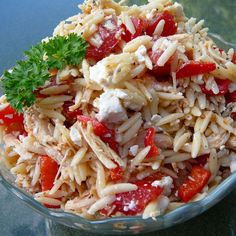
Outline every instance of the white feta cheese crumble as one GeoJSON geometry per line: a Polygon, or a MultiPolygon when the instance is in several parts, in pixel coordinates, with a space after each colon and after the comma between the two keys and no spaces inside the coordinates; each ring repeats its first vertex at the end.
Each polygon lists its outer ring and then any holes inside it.
{"type": "Polygon", "coordinates": [[[127,80],[131,78],[132,78],[133,74],[131,72],[131,68],[133,64],[135,61],[135,57],[134,53],[121,53],[123,54],[118,54],[116,55],[112,54],[109,56],[96,63],[94,66],[90,67],[89,78],[91,82],[95,82],[99,87],[105,88],[114,87],[114,85],[121,82],[121,80],[127,80]]]}
{"type": "Polygon", "coordinates": [[[136,156],[138,152],[139,146],[140,145],[133,145],[135,146],[131,146],[129,150],[129,154],[132,156],[136,156]]]}
{"type": "Polygon", "coordinates": [[[136,50],[135,55],[139,63],[145,62],[146,58],[145,55],[146,57],[147,51],[147,50],[145,46],[143,45],[142,45],[136,50]]]}
{"type": "Polygon", "coordinates": [[[108,91],[112,94],[114,95],[112,96],[115,96],[121,99],[128,99],[129,98],[128,94],[123,91],[120,89],[113,89],[108,91]]]}
{"type": "Polygon", "coordinates": [[[124,211],[134,210],[136,206],[136,202],[133,200],[131,200],[129,204],[126,206],[124,206],[124,211]]]}
{"type": "Polygon", "coordinates": [[[119,91],[114,92],[110,90],[107,90],[101,95],[98,101],[98,104],[97,104],[99,111],[96,117],[99,121],[105,121],[109,123],[118,123],[127,119],[128,119],[128,117],[126,111],[122,105],[120,100],[118,96],[116,96],[118,92],[119,91]]]}
{"type": "Polygon", "coordinates": [[[90,79],[100,85],[104,85],[109,84],[109,80],[110,80],[109,74],[106,66],[103,62],[103,60],[102,60],[97,63],[97,64],[92,67],[90,67],[90,79]]]}
{"type": "Polygon", "coordinates": [[[236,154],[234,153],[230,155],[230,169],[231,173],[235,172],[236,170],[236,154]]]}
{"type": "Polygon", "coordinates": [[[77,145],[78,146],[82,146],[82,137],[79,131],[74,124],[70,129],[70,137],[73,143],[77,145]]]}
{"type": "Polygon", "coordinates": [[[151,185],[154,187],[159,187],[164,188],[164,192],[162,192],[166,195],[169,195],[171,192],[171,188],[173,188],[173,179],[169,176],[165,176],[160,180],[155,180],[154,183],[153,181],[151,185]]]}

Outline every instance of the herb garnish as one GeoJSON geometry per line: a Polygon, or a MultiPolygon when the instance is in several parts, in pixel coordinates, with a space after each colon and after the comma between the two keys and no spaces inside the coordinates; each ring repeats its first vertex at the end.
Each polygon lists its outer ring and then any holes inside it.
{"type": "Polygon", "coordinates": [[[26,60],[17,62],[15,67],[11,71],[7,71],[3,74],[3,78],[0,82],[4,94],[6,94],[7,99],[11,106],[19,112],[22,112],[23,107],[28,107],[34,104],[36,99],[35,91],[39,88],[44,85],[46,81],[50,80],[50,76],[49,69],[62,69],[68,65],[75,66],[80,64],[85,56],[87,47],[87,43],[82,37],[75,34],[71,34],[67,36],[57,36],[51,39],[47,42],[42,42],[33,47],[29,50],[25,52],[26,60]]]}

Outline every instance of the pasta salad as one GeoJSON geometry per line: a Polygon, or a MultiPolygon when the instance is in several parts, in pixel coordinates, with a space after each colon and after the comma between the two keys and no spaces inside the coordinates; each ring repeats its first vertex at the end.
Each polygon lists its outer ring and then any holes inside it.
{"type": "Polygon", "coordinates": [[[58,208],[92,220],[118,216],[136,216],[141,215],[144,219],[164,214],[190,201],[197,201],[203,198],[216,187],[236,169],[236,55],[233,49],[226,51],[218,47],[208,35],[208,29],[204,27],[204,21],[185,17],[181,4],[167,0],[151,0],[145,5],[139,6],[135,5],[129,6],[109,0],[88,1],[79,7],[82,12],[63,21],[56,27],[52,37],[46,38],[25,53],[25,60],[19,62],[2,76],[1,84],[4,94],[0,99],[0,123],[1,139],[4,146],[1,159],[16,178],[16,184],[30,193],[38,201],[48,208],[58,208]]]}

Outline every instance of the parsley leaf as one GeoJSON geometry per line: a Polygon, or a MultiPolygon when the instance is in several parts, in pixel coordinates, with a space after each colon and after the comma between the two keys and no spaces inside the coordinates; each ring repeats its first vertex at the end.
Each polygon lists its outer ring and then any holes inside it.
{"type": "Polygon", "coordinates": [[[29,107],[35,103],[36,98],[35,91],[44,85],[46,81],[50,80],[50,76],[49,69],[62,69],[68,65],[74,65],[72,66],[80,65],[86,53],[87,45],[86,41],[82,37],[75,34],[71,34],[68,36],[57,36],[49,40],[49,42],[44,42],[40,43],[33,47],[29,50],[24,53],[26,57],[24,61],[17,62],[15,67],[10,71],[5,71],[1,80],[0,84],[4,94],[6,94],[7,99],[11,106],[19,112],[22,112],[24,107],[29,107]]]}
{"type": "Polygon", "coordinates": [[[5,94],[8,101],[14,109],[22,113],[23,107],[28,107],[34,104],[36,98],[34,92],[39,87],[44,85],[46,81],[50,79],[48,68],[46,61],[42,60],[44,53],[41,44],[33,47],[28,51],[24,52],[27,57],[25,61],[21,61],[17,62],[15,67],[13,68],[11,72],[7,71],[5,72],[1,81],[1,86],[5,94]]]}
{"type": "Polygon", "coordinates": [[[87,47],[87,44],[85,40],[81,37],[79,37],[75,34],[69,34],[67,38],[59,36],[57,36],[54,38],[49,40],[49,42],[44,44],[44,48],[46,52],[46,54],[48,58],[48,62],[49,68],[54,68],[61,69],[68,65],[79,65],[82,61],[85,56],[87,47]]]}

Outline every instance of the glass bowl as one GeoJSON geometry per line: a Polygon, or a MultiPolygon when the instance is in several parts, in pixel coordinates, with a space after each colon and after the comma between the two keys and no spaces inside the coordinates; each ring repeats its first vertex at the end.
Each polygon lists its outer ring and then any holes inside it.
{"type": "MultiPolygon", "coordinates": [[[[40,214],[48,219],[52,222],[58,223],[76,229],[81,229],[92,232],[107,234],[117,233],[122,234],[129,234],[144,233],[164,229],[184,222],[202,213],[220,201],[232,191],[236,185],[236,173],[233,173],[203,199],[196,202],[192,202],[184,205],[164,215],[156,217],[156,219],[148,219],[144,220],[140,217],[117,217],[100,220],[91,221],[70,213],[67,213],[60,210],[52,210],[45,207],[39,203],[29,194],[15,185],[14,181],[14,177],[6,167],[3,162],[0,162],[0,182],[6,189],[40,214]]],[[[226,41],[220,36],[216,34],[209,34],[216,42],[219,46],[225,49],[232,47],[236,50],[236,45],[226,41]]]]}
{"type": "Polygon", "coordinates": [[[17,188],[14,182],[14,177],[4,165],[3,163],[0,163],[0,183],[10,192],[19,198],[23,202],[48,219],[54,222],[76,229],[81,229],[92,232],[107,234],[117,233],[122,234],[127,234],[144,233],[164,229],[184,222],[202,213],[220,201],[233,190],[236,185],[236,173],[234,173],[226,179],[208,195],[203,199],[199,201],[186,204],[164,215],[156,217],[156,219],[148,219],[144,220],[140,217],[120,217],[110,218],[103,220],[97,220],[91,221],[70,213],[63,212],[59,210],[51,210],[43,206],[35,200],[32,196],[21,189],[17,188]]]}
{"type": "MultiPolygon", "coordinates": [[[[202,213],[220,201],[233,190],[236,185],[236,173],[234,173],[226,179],[217,187],[203,199],[199,201],[186,204],[162,216],[157,217],[155,220],[149,219],[144,220],[140,217],[118,217],[100,220],[91,221],[75,215],[58,210],[52,210],[46,208],[36,201],[35,201],[31,195],[16,186],[14,182],[14,177],[4,165],[3,162],[0,162],[0,183],[11,193],[17,197],[31,208],[32,208],[51,222],[59,223],[72,228],[80,230],[82,229],[91,232],[106,234],[118,233],[121,234],[129,234],[144,233],[164,229],[184,222],[202,213]]],[[[216,34],[210,34],[212,38],[214,38],[217,44],[221,47],[225,49],[232,47],[236,49],[236,45],[228,42],[218,35],[216,34]]],[[[136,4],[138,2],[142,3],[143,0],[136,0],[136,4]]],[[[185,0],[179,1],[185,3],[185,0]]]]}

